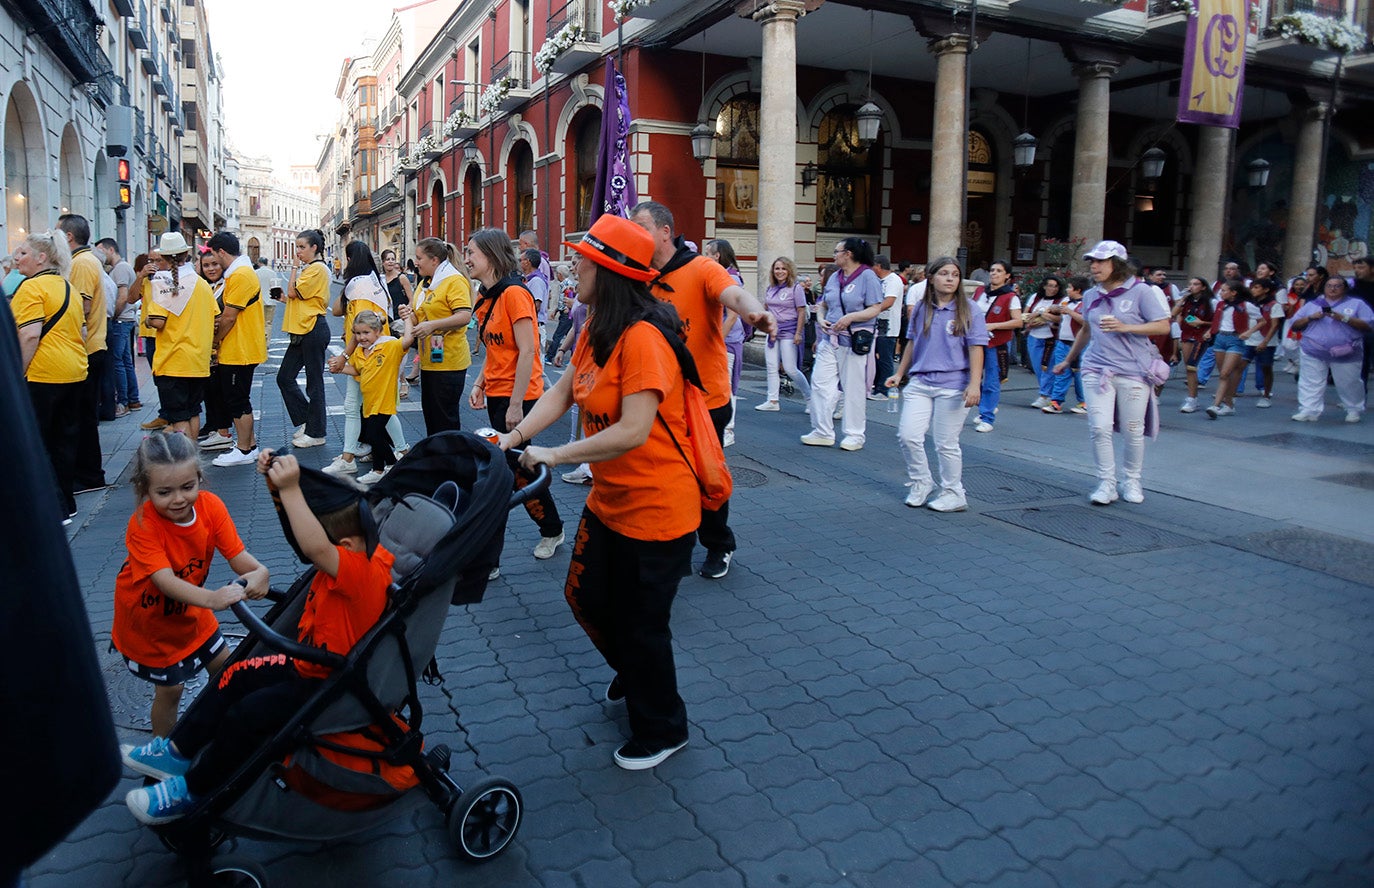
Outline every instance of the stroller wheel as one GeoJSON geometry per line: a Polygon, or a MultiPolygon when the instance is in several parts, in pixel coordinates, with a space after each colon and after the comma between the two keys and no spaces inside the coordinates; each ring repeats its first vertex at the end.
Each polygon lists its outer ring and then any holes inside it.
{"type": "Polygon", "coordinates": [[[267,888],[268,881],[265,869],[256,862],[247,858],[235,856],[226,856],[212,862],[212,884],[217,888],[267,888]]]}
{"type": "Polygon", "coordinates": [[[503,778],[487,777],[474,784],[463,792],[448,813],[447,824],[449,834],[463,858],[475,862],[490,859],[505,849],[514,836],[521,822],[523,805],[520,793],[513,784],[503,778]]]}

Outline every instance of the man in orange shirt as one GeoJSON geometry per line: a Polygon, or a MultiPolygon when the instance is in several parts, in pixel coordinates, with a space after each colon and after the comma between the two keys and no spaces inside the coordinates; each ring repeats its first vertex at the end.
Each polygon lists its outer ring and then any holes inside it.
{"type": "MultiPolygon", "coordinates": [[[[706,391],[706,402],[718,435],[724,443],[724,430],[732,415],[732,391],[723,333],[723,310],[728,307],[766,335],[776,332],[776,321],[755,296],[736,284],[721,264],[690,251],[681,237],[676,236],[673,214],[665,205],[645,200],[631,210],[630,219],[650,233],[654,240],[653,268],[659,273],[649,284],[655,296],[675,306],[682,321],[688,348],[697,365],[706,391]]],[[[715,511],[703,509],[697,538],[708,552],[699,574],[707,579],[726,576],[737,543],[728,523],[729,501],[715,511]]]]}

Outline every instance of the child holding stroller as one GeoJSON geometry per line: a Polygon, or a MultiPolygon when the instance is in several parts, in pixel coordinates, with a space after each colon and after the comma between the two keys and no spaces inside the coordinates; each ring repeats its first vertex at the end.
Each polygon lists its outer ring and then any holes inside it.
{"type": "MultiPolygon", "coordinates": [[[[130,792],[125,800],[135,817],[144,824],[161,824],[183,817],[200,799],[220,785],[301,708],[331,671],[327,667],[270,653],[232,663],[172,731],[169,741],[124,749],[124,761],[131,769],[162,781],[130,792]]],[[[300,550],[317,568],[298,626],[299,642],[345,656],[379,619],[386,605],[394,556],[378,543],[370,549],[360,510],[368,507],[352,496],[340,503],[307,504],[300,486],[300,468],[295,458],[264,451],[259,455],[258,470],[267,476],[268,487],[277,491],[300,550]]]]}
{"type": "Polygon", "coordinates": [[[386,319],[375,311],[367,310],[358,313],[353,321],[352,332],[356,347],[348,357],[341,355],[330,358],[328,365],[331,372],[357,377],[361,393],[362,422],[359,440],[372,448],[372,470],[357,479],[360,484],[369,485],[379,481],[397,460],[393,448],[393,441],[387,427],[398,410],[398,379],[403,358],[413,342],[413,313],[404,312],[405,334],[399,339],[385,335],[386,319]]]}

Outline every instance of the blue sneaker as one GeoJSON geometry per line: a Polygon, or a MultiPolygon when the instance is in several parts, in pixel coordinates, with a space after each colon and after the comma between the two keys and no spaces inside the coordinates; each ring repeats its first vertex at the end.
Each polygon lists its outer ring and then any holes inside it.
{"type": "Polygon", "coordinates": [[[189,793],[184,777],[176,776],[156,784],[130,791],[126,796],[126,804],[137,820],[146,825],[162,824],[181,818],[194,806],[196,801],[189,793]]]}
{"type": "Polygon", "coordinates": [[[182,757],[174,750],[169,740],[163,737],[156,737],[144,746],[121,745],[122,761],[133,771],[158,780],[184,776],[191,764],[190,760],[182,757]]]}

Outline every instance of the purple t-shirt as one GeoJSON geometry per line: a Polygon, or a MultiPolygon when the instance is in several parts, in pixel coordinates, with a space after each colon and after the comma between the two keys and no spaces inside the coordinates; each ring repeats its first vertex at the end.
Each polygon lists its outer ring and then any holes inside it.
{"type": "Polygon", "coordinates": [[[573,337],[572,341],[576,343],[585,324],[588,314],[588,308],[587,304],[580,301],[575,301],[572,309],[570,310],[569,315],[573,337]]]}
{"type": "Polygon", "coordinates": [[[1367,303],[1356,297],[1348,295],[1334,304],[1322,297],[1308,301],[1293,317],[1293,321],[1318,316],[1301,331],[1300,349],[1312,357],[1331,363],[1361,362],[1363,357],[1363,334],[1335,316],[1352,317],[1374,325],[1374,312],[1367,303]],[[1330,356],[1330,348],[1351,345],[1351,353],[1343,356],[1330,356]],[[1331,306],[1332,316],[1323,317],[1323,308],[1331,306]]]}
{"type": "Polygon", "coordinates": [[[1136,278],[1131,278],[1121,287],[1106,294],[1096,285],[1084,294],[1081,311],[1090,328],[1091,338],[1082,356],[1081,370],[1084,374],[1093,373],[1118,375],[1144,380],[1156,349],[1146,335],[1102,331],[1100,324],[1102,318],[1111,315],[1125,324],[1136,325],[1170,318],[1170,309],[1164,297],[1154,288],[1136,278]]]}
{"type": "Polygon", "coordinates": [[[919,301],[911,313],[907,334],[912,352],[912,360],[908,375],[921,383],[937,388],[963,390],[970,382],[969,348],[986,346],[989,336],[982,312],[964,296],[960,295],[968,304],[970,323],[967,330],[962,336],[955,333],[956,303],[952,299],[946,306],[935,309],[928,335],[925,331],[925,303],[919,301]]]}
{"type": "MultiPolygon", "coordinates": [[[[735,323],[724,334],[723,338],[726,345],[741,345],[744,341],[744,326],[741,319],[737,319],[735,323]]],[[[743,278],[735,268],[727,268],[727,272],[737,285],[743,287],[743,278]]],[[[722,323],[728,316],[728,309],[722,309],[722,323]]]]}
{"type": "Polygon", "coordinates": [[[789,286],[776,284],[769,287],[765,295],[765,308],[774,315],[777,322],[779,337],[794,335],[797,328],[799,318],[806,308],[805,290],[799,285],[789,286]]]}
{"type": "MultiPolygon", "coordinates": [[[[833,324],[845,314],[862,311],[885,300],[881,283],[870,267],[861,266],[852,278],[846,278],[842,289],[840,280],[845,276],[839,270],[832,274],[826,284],[822,298],[824,302],[827,322],[833,324]]],[[[850,329],[875,330],[877,318],[853,324],[850,329]]],[[[846,333],[837,334],[838,346],[845,348],[850,347],[850,338],[846,333]]]]}

